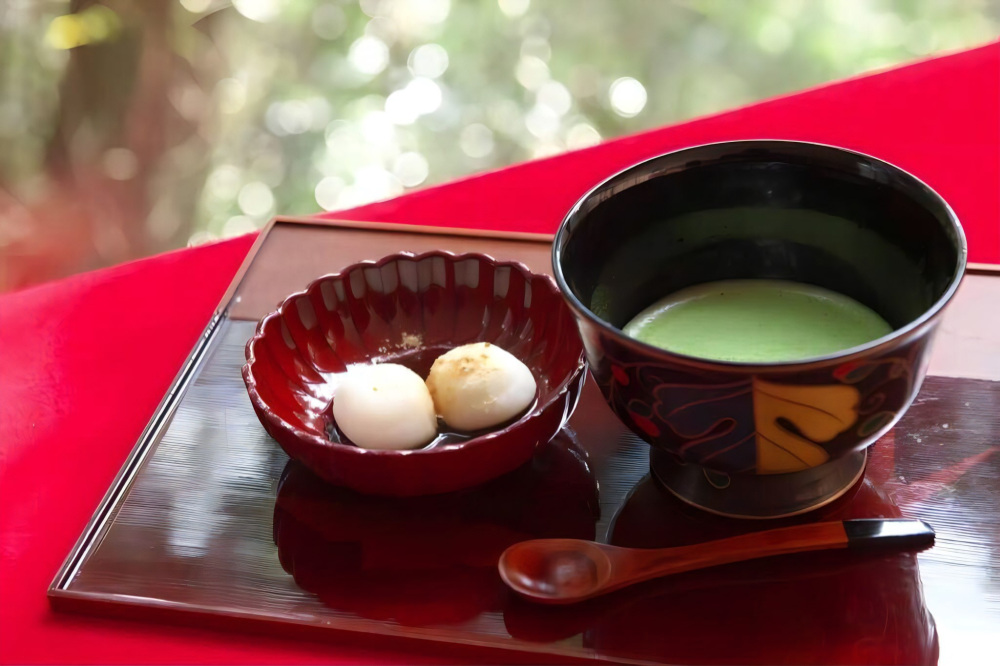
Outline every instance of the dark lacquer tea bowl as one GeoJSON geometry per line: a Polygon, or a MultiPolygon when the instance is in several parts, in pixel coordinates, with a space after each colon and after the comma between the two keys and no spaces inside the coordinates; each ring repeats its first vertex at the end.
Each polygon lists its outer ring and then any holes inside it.
{"type": "Polygon", "coordinates": [[[881,160],[839,148],[808,143],[762,140],[703,145],[656,157],[617,174],[587,193],[564,218],[552,248],[554,273],[580,329],[593,375],[616,416],[652,446],[651,463],[655,476],[680,498],[714,512],[741,517],[787,516],[821,506],[842,494],[864,473],[865,449],[895,425],[916,396],[926,371],[932,339],[943,309],[957,290],[966,265],[966,243],[958,219],[943,199],[917,178],[881,160]],[[826,355],[790,362],[756,364],[707,360],[669,352],[627,336],[621,329],[636,314],[665,295],[696,284],[749,277],[791,280],[839,292],[872,309],[891,326],[892,332],[865,344],[826,355]]]}
{"type": "Polygon", "coordinates": [[[571,314],[550,276],[533,274],[520,263],[499,261],[485,255],[432,252],[424,254],[401,253],[352,265],[338,273],[314,280],[304,291],[289,296],[276,311],[265,317],[248,343],[243,374],[251,402],[263,426],[288,454],[325,480],[368,494],[399,497],[438,494],[472,487],[510,472],[530,460],[538,447],[553,439],[574,411],[586,373],[584,352],[571,314]],[[436,357],[455,346],[485,341],[509,351],[529,368],[538,387],[532,404],[512,421],[484,431],[444,433],[429,446],[408,450],[362,449],[344,438],[334,418],[336,377],[354,365],[385,361],[404,365],[425,379],[436,357]]]}

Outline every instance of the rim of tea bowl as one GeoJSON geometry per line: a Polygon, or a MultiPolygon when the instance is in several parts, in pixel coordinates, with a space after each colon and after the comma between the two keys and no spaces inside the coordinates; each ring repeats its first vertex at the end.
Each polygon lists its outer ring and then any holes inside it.
{"type": "Polygon", "coordinates": [[[870,355],[874,351],[895,346],[909,338],[937,317],[954,296],[965,274],[968,253],[966,236],[956,214],[944,198],[916,176],[889,162],[857,151],[822,143],[779,139],[749,139],[706,143],[687,147],[661,154],[639,162],[619,171],[596,185],[579,198],[563,219],[554,237],[551,256],[553,275],[560,290],[574,312],[616,339],[619,343],[647,354],[696,368],[710,369],[723,367],[735,371],[796,371],[805,365],[814,368],[846,362],[870,355]],[[947,232],[953,234],[956,248],[956,268],[944,293],[917,318],[885,335],[866,343],[831,353],[801,359],[765,363],[718,360],[711,360],[670,351],[628,336],[620,329],[597,315],[581,301],[567,281],[563,266],[563,256],[578,220],[608,198],[637,184],[687,168],[686,155],[696,155],[709,149],[752,150],[759,146],[771,146],[811,148],[853,156],[894,173],[901,179],[908,180],[915,191],[941,207],[950,223],[947,232]]]}

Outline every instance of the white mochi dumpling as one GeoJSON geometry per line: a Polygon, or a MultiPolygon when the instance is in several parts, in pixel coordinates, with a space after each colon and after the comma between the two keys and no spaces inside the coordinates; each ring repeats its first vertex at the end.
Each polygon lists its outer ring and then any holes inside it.
{"type": "Polygon", "coordinates": [[[435,360],[426,383],[432,397],[436,411],[449,426],[458,430],[473,431],[492,427],[508,421],[526,409],[534,400],[537,388],[535,379],[527,366],[507,351],[489,343],[474,343],[452,349],[435,360]]]}
{"type": "Polygon", "coordinates": [[[402,365],[387,363],[351,368],[337,386],[333,406],[333,415],[338,427],[353,443],[362,448],[400,450],[417,448],[430,442],[437,435],[437,420],[432,398],[424,382],[419,375],[402,365]]]}

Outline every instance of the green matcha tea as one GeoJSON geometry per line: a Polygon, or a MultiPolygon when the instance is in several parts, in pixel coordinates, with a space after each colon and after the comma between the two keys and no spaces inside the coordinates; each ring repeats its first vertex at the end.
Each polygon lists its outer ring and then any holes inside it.
{"type": "Polygon", "coordinates": [[[676,353],[713,360],[755,363],[784,362],[824,355],[867,343],[891,332],[890,325],[871,309],[844,295],[811,285],[787,281],[753,279],[714,282],[689,287],[669,295],[641,312],[624,327],[624,332],[631,337],[676,353]]]}

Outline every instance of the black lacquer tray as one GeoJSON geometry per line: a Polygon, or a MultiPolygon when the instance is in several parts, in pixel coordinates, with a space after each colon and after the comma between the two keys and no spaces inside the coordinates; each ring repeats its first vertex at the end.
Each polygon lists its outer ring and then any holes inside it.
{"type": "Polygon", "coordinates": [[[48,593],[55,608],[343,641],[350,634],[378,645],[389,637],[461,645],[491,661],[605,660],[621,663],[969,663],[982,660],[1000,636],[1000,381],[1000,276],[984,266],[971,270],[944,322],[929,376],[914,406],[898,426],[871,449],[866,476],[843,498],[816,513],[781,521],[736,521],[702,514],[680,503],[648,477],[648,448],[618,423],[590,382],[569,427],[524,467],[483,487],[459,493],[408,501],[375,499],[324,484],[286,457],[257,422],[240,375],[246,342],[260,317],[312,279],[361,259],[372,259],[401,250],[479,251],[549,271],[549,237],[281,218],[266,230],[48,593]],[[538,536],[573,536],[643,547],[676,545],[810,519],[904,515],[928,520],[938,531],[937,545],[919,555],[825,552],[744,563],[671,577],[570,608],[535,607],[505,590],[495,570],[496,557],[508,542],[538,536]]]}

